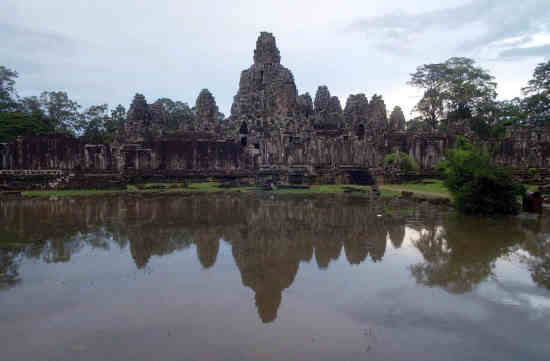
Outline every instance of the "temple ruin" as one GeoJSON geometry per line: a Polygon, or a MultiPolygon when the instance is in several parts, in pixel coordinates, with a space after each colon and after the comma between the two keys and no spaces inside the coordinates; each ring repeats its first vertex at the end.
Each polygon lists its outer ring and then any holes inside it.
{"type": "MultiPolygon", "coordinates": [[[[398,151],[408,154],[418,165],[420,175],[431,175],[436,163],[444,158],[445,149],[454,146],[458,135],[475,138],[474,134],[463,121],[452,125],[444,132],[431,130],[409,131],[405,129],[405,118],[400,108],[396,107],[389,116],[382,96],[375,94],[369,99],[364,93],[349,95],[343,110],[338,97],[332,95],[326,85],[320,85],[313,99],[309,93],[299,94],[291,71],[283,66],[275,38],[271,33],[262,32],[257,40],[252,65],[241,73],[238,89],[228,119],[219,119],[215,97],[206,88],[201,91],[195,104],[193,125],[169,132],[164,127],[166,115],[158,104],[150,105],[142,94],[136,94],[128,112],[127,120],[112,144],[88,144],[69,136],[57,134],[48,136],[20,137],[11,143],[0,143],[0,187],[9,189],[32,188],[48,189],[55,188],[119,187],[129,181],[154,180],[162,181],[212,178],[219,179],[254,178],[260,182],[269,181],[288,183],[351,183],[368,184],[378,181],[393,181],[400,178],[399,170],[384,167],[383,160],[386,155],[398,151]]],[[[542,180],[550,177],[550,130],[545,128],[509,128],[504,140],[486,140],[483,145],[492,150],[498,164],[512,166],[518,175],[526,175],[529,169],[536,169],[542,180]]]]}

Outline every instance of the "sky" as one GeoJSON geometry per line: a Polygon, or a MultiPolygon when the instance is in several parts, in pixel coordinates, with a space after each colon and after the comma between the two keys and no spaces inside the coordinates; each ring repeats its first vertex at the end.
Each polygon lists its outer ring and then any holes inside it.
{"type": "Polygon", "coordinates": [[[20,96],[38,95],[43,91],[66,91],[72,99],[84,106],[107,103],[113,108],[120,103],[127,108],[136,92],[144,94],[149,102],[166,97],[193,105],[201,89],[208,88],[213,94],[221,111],[229,115],[233,97],[237,92],[240,72],[251,65],[256,39],[262,30],[275,34],[283,65],[293,72],[299,93],[309,92],[313,97],[319,85],[327,85],[332,95],[339,96],[343,107],[348,94],[364,93],[370,98],[374,93],[383,95],[389,112],[396,105],[402,106],[408,119],[422,93],[406,84],[412,72],[422,64],[442,62],[453,56],[471,57],[496,78],[500,100],[522,95],[519,91],[529,80],[536,65],[550,58],[550,5],[547,0],[395,0],[391,1],[351,0],[331,1],[315,0],[262,0],[153,0],[0,0],[0,64],[18,72],[17,87],[20,96]]]}

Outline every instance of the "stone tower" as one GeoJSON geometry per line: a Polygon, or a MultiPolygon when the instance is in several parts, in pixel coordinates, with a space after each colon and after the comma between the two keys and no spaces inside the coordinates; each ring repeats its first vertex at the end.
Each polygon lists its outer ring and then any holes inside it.
{"type": "Polygon", "coordinates": [[[127,121],[122,128],[120,136],[124,142],[142,142],[151,132],[153,118],[151,110],[143,94],[137,93],[134,97],[127,114],[127,121]]]}
{"type": "Polygon", "coordinates": [[[405,130],[406,121],[402,110],[399,106],[395,106],[393,110],[390,115],[389,123],[390,129],[395,130],[405,130]]]}
{"type": "Polygon", "coordinates": [[[240,124],[246,122],[251,129],[258,128],[281,127],[287,124],[289,120],[297,118],[297,91],[292,72],[280,64],[280,53],[276,45],[275,37],[271,33],[262,32],[257,40],[254,52],[254,64],[248,69],[243,71],[240,78],[238,91],[231,108],[231,120],[240,124]]]}
{"type": "Polygon", "coordinates": [[[369,127],[378,131],[385,130],[388,126],[387,112],[385,103],[381,95],[374,94],[368,106],[368,117],[369,127]]]}
{"type": "Polygon", "coordinates": [[[367,119],[368,115],[368,105],[369,105],[367,97],[362,93],[357,94],[350,94],[347,100],[344,111],[344,115],[346,126],[354,129],[361,125],[366,126],[367,119]]]}
{"type": "Polygon", "coordinates": [[[196,118],[198,126],[198,130],[208,132],[214,132],[218,125],[218,107],[216,103],[215,99],[208,89],[203,89],[200,93],[196,101],[196,118]]]}
{"type": "Polygon", "coordinates": [[[323,85],[318,87],[314,102],[314,118],[315,116],[314,126],[319,129],[334,129],[342,127],[343,123],[343,114],[341,104],[337,96],[331,96],[327,86],[323,85]]]}

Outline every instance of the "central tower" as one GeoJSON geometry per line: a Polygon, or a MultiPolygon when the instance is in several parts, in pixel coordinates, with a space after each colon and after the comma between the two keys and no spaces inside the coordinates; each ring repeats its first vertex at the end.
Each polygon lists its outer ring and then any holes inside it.
{"type": "Polygon", "coordinates": [[[297,104],[297,90],[292,73],[280,64],[280,53],[276,45],[275,37],[271,33],[262,32],[257,40],[253,58],[255,64],[242,72],[239,83],[239,89],[234,99],[231,111],[231,119],[241,124],[246,123],[249,128],[256,129],[261,129],[273,127],[284,127],[296,118],[297,104]]]}

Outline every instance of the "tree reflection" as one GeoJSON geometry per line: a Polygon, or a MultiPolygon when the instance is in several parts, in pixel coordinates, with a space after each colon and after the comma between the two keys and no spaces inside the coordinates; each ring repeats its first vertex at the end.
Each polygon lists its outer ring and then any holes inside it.
{"type": "Polygon", "coordinates": [[[550,289],[550,238],[548,238],[548,231],[546,232],[541,232],[536,234],[538,235],[530,239],[523,245],[523,249],[527,251],[528,253],[522,257],[522,261],[527,264],[531,274],[531,277],[535,283],[544,288],[550,289]]]}
{"type": "Polygon", "coordinates": [[[463,293],[471,291],[479,283],[491,276],[497,259],[514,251],[518,245],[526,240],[526,234],[518,220],[514,218],[498,219],[478,218],[456,215],[447,218],[441,226],[426,227],[415,244],[416,248],[420,251],[424,258],[424,262],[413,265],[410,268],[412,275],[418,283],[430,286],[436,286],[441,287],[452,293],[463,293]]]}
{"type": "Polygon", "coordinates": [[[22,258],[23,249],[21,247],[13,246],[5,246],[0,249],[0,289],[7,288],[15,285],[20,281],[19,274],[19,266],[21,262],[22,258]]]}

